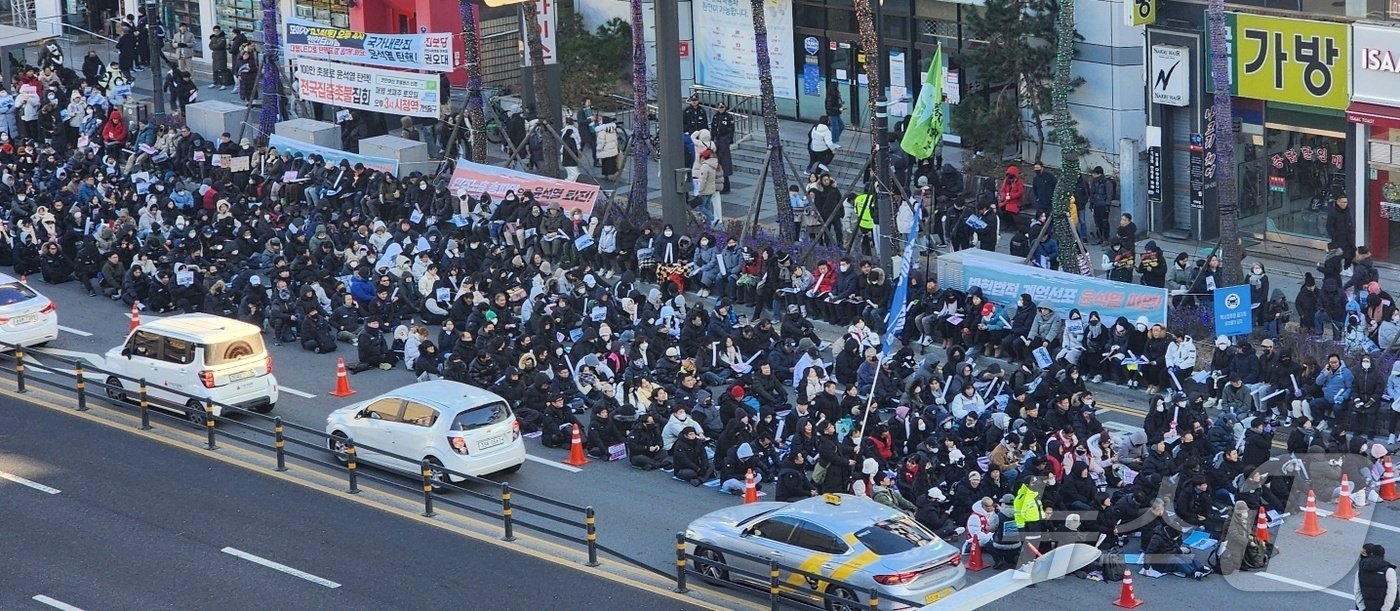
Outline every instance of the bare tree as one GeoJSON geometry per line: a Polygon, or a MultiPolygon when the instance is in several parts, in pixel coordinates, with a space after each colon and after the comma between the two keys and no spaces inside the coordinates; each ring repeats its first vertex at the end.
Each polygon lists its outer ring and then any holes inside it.
{"type": "Polygon", "coordinates": [[[1210,33],[1210,54],[1212,78],[1215,93],[1212,107],[1217,128],[1214,141],[1216,193],[1220,243],[1222,281],[1218,286],[1233,286],[1242,283],[1242,246],[1239,234],[1237,193],[1235,179],[1233,118],[1230,91],[1230,54],[1226,37],[1225,4],[1223,0],[1209,0],[1207,9],[1208,25],[1210,33]]]}
{"type": "MultiPolygon", "coordinates": [[[[632,33],[632,128],[628,145],[631,156],[631,182],[628,195],[627,218],[639,226],[647,220],[649,199],[649,140],[646,136],[649,132],[649,112],[647,94],[648,86],[644,19],[642,0],[630,0],[630,22],[632,33]]],[[[580,129],[591,129],[591,126],[581,126],[580,129]]]]}
{"type": "Polygon", "coordinates": [[[466,68],[468,80],[467,119],[472,136],[472,159],[479,163],[485,161],[487,156],[487,139],[485,135],[485,124],[484,105],[481,92],[482,84],[479,16],[478,5],[469,0],[458,0],[463,26],[463,42],[465,49],[466,68]]]}
{"type": "Polygon", "coordinates": [[[751,0],[757,63],[759,73],[761,110],[763,115],[767,153],[768,174],[771,180],[778,217],[779,231],[784,240],[791,241],[797,239],[790,202],[788,198],[786,168],[783,156],[774,92],[765,10],[766,0],[751,0]]]}
{"type": "Polygon", "coordinates": [[[537,120],[544,122],[545,127],[538,131],[544,152],[542,162],[537,172],[547,177],[556,178],[560,177],[560,165],[558,155],[560,148],[556,135],[558,117],[547,116],[547,110],[551,107],[548,96],[557,95],[549,90],[538,13],[538,5],[531,0],[520,4],[526,28],[526,42],[532,68],[534,96],[533,103],[535,107],[537,120]]]}

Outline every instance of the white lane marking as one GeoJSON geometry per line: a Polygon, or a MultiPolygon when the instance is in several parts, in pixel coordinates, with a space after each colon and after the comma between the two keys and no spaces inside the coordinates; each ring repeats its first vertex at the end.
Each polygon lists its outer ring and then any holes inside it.
{"type": "Polygon", "coordinates": [[[1259,572],[1254,575],[1268,579],[1302,588],[1311,591],[1323,593],[1350,600],[1354,600],[1354,596],[1351,594],[1286,577],[1266,572],[1259,572]]]}
{"type": "Polygon", "coordinates": [[[0,471],[0,479],[4,479],[52,495],[59,494],[61,491],[55,488],[43,485],[33,481],[4,471],[0,471]]]}
{"type": "Polygon", "coordinates": [[[294,395],[300,397],[309,399],[311,398],[315,398],[317,395],[291,388],[286,386],[278,385],[279,391],[294,395]]]}
{"type": "Polygon", "coordinates": [[[284,573],[328,588],[339,588],[341,584],[310,574],[288,566],[248,553],[232,547],[225,547],[221,551],[225,553],[284,573]]]}
{"type": "Polygon", "coordinates": [[[581,472],[582,469],[558,462],[545,459],[531,455],[527,455],[524,459],[537,463],[575,473],[581,472]]]}
{"type": "Polygon", "coordinates": [[[61,331],[76,335],[83,337],[88,337],[93,335],[93,334],[82,330],[62,325],[57,326],[61,331]]]}
{"type": "MultiPolygon", "coordinates": [[[[1390,531],[1393,532],[1400,533],[1400,528],[1393,526],[1382,524],[1359,518],[1354,518],[1348,521],[1357,523],[1372,527],[1390,531]]],[[[1319,508],[1316,513],[1320,516],[1328,516],[1332,515],[1333,511],[1324,510],[1319,508]]]]}
{"type": "Polygon", "coordinates": [[[35,595],[31,599],[42,604],[64,611],[84,611],[80,608],[44,595],[35,595]]]}

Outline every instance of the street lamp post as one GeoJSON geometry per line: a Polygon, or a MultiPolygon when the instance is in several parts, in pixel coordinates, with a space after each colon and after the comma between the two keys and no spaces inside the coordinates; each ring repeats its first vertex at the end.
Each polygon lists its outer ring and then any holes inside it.
{"type": "Polygon", "coordinates": [[[158,17],[159,5],[154,1],[148,1],[145,5],[147,20],[147,34],[150,47],[152,79],[153,111],[152,123],[159,123],[165,113],[165,108],[163,94],[163,77],[161,71],[162,45],[164,29],[158,17]]]}
{"type": "Polygon", "coordinates": [[[880,228],[881,239],[876,241],[876,254],[883,268],[890,272],[897,271],[892,269],[893,254],[898,243],[896,227],[894,221],[896,214],[890,169],[888,108],[890,103],[885,93],[890,84],[888,68],[888,52],[885,45],[883,27],[883,10],[884,0],[879,0],[875,8],[874,21],[876,44],[876,58],[866,58],[877,62],[877,72],[880,76],[880,82],[877,87],[872,87],[869,94],[876,96],[874,123],[876,143],[874,164],[876,180],[875,191],[878,217],[877,222],[880,228]]]}

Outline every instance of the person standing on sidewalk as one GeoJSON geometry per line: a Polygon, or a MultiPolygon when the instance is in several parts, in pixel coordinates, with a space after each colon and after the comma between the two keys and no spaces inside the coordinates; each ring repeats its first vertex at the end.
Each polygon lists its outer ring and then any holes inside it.
{"type": "Polygon", "coordinates": [[[1108,220],[1110,203],[1112,199],[1110,180],[1105,176],[1103,166],[1095,166],[1092,171],[1092,176],[1089,187],[1089,207],[1092,212],[1094,226],[1101,242],[1108,242],[1111,237],[1108,220]]]}
{"type": "Polygon", "coordinates": [[[809,132],[809,163],[807,171],[811,173],[819,170],[824,173],[828,171],[835,156],[835,152],[840,146],[832,137],[832,133],[829,126],[829,117],[822,116],[809,132]]]}
{"type": "Polygon", "coordinates": [[[1342,249],[1342,261],[1345,268],[1350,269],[1356,250],[1355,225],[1354,211],[1350,210],[1348,197],[1343,195],[1336,198],[1334,205],[1328,211],[1326,222],[1326,228],[1329,239],[1336,248],[1342,249]]]}
{"type": "Polygon", "coordinates": [[[1397,597],[1397,580],[1396,567],[1385,559],[1385,548],[1379,544],[1367,543],[1362,546],[1357,572],[1354,582],[1355,609],[1359,611],[1389,611],[1395,608],[1397,597]]]}
{"type": "Polygon", "coordinates": [[[825,111],[832,134],[832,141],[839,144],[840,138],[844,130],[843,113],[845,104],[840,95],[839,89],[836,85],[829,84],[825,101],[825,111]]]}
{"type": "Polygon", "coordinates": [[[213,78],[214,85],[221,91],[232,85],[232,74],[229,70],[228,63],[228,39],[219,25],[214,25],[207,44],[211,55],[213,78]]]}
{"type": "Polygon", "coordinates": [[[176,33],[172,38],[171,43],[176,52],[177,64],[181,72],[193,74],[193,58],[195,41],[195,36],[186,23],[180,23],[176,33]]]}
{"type": "Polygon", "coordinates": [[[720,102],[711,118],[710,129],[714,144],[714,151],[720,168],[722,172],[721,179],[720,193],[727,195],[730,191],[730,177],[733,172],[731,149],[735,135],[735,128],[734,117],[727,110],[727,106],[724,102],[720,102]]]}
{"type": "Polygon", "coordinates": [[[696,95],[691,95],[688,104],[683,113],[683,128],[685,133],[690,134],[703,129],[709,129],[709,116],[705,109],[700,103],[700,98],[696,95]]]}
{"type": "Polygon", "coordinates": [[[582,102],[582,106],[577,111],[575,117],[575,124],[583,128],[579,133],[582,146],[580,150],[587,150],[593,161],[593,167],[600,167],[596,151],[596,136],[591,128],[594,124],[593,116],[597,112],[593,107],[593,102],[591,98],[585,97],[582,102]]]}

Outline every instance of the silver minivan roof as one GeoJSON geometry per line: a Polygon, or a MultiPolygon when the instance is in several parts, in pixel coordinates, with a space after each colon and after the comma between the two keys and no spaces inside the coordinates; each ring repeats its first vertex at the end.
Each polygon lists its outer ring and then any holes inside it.
{"type": "Polygon", "coordinates": [[[191,313],[144,321],[137,330],[143,330],[200,344],[216,344],[260,334],[262,329],[254,325],[233,319],[205,313],[191,313]]]}

